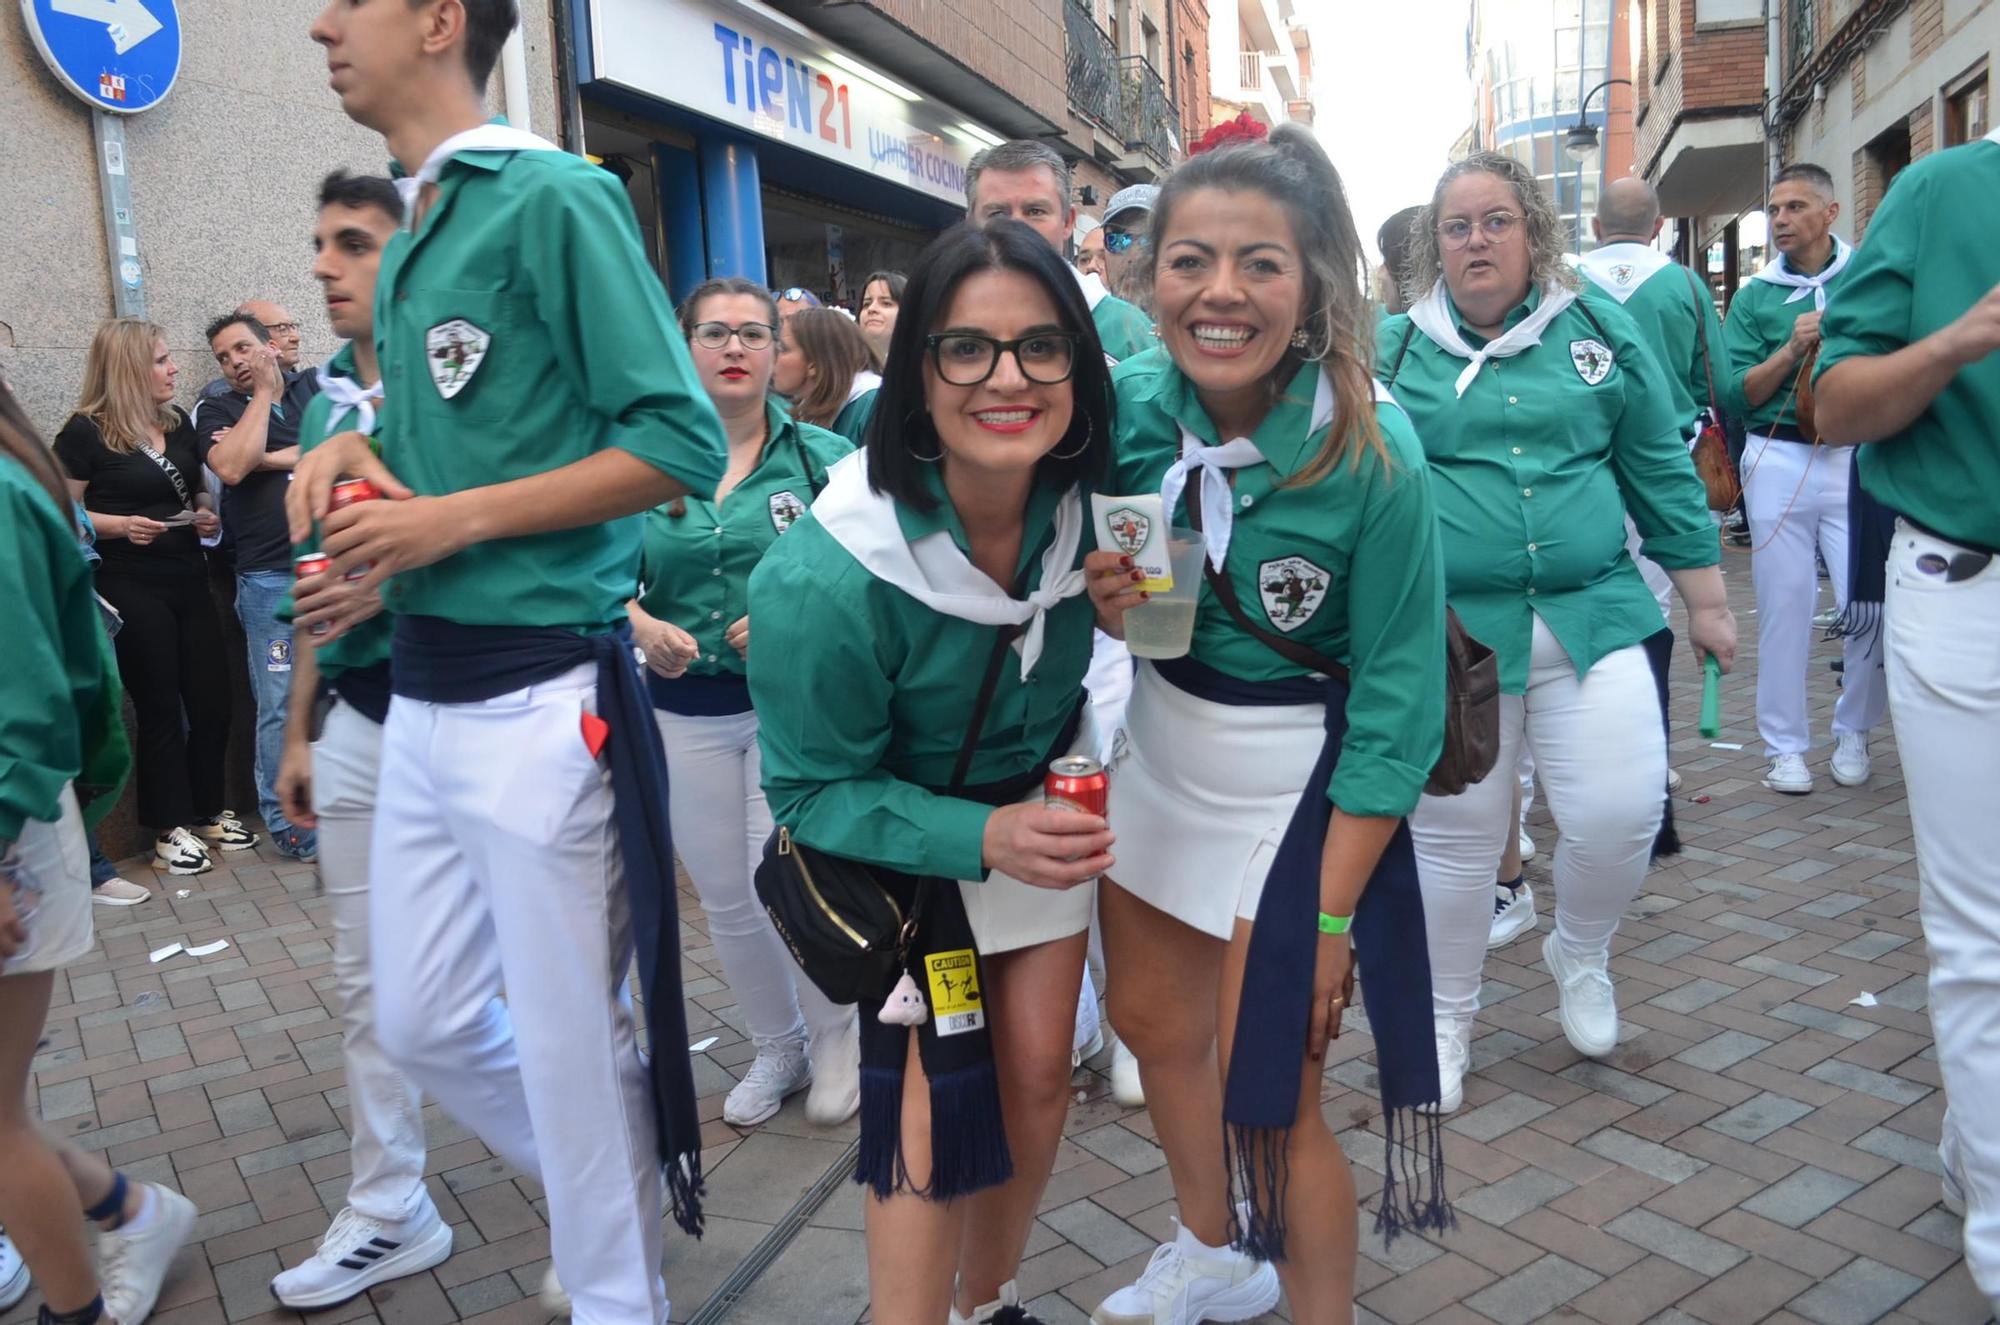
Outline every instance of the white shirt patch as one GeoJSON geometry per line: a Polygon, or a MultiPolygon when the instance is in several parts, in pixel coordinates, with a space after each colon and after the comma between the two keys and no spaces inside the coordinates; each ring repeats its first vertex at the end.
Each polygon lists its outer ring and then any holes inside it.
{"type": "Polygon", "coordinates": [[[482,363],[490,347],[491,335],[465,319],[454,319],[429,328],[426,339],[427,362],[435,385],[443,398],[452,399],[467,385],[482,363]]]}

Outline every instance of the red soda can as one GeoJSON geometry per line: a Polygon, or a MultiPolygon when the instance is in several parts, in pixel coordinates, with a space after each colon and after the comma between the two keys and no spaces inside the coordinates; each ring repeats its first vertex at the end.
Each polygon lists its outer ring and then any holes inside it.
{"type": "Polygon", "coordinates": [[[1052,761],[1045,779],[1045,806],[1069,810],[1105,817],[1108,809],[1108,776],[1099,761],[1088,756],[1070,755],[1052,761]]]}
{"type": "MultiPolygon", "coordinates": [[[[332,559],[323,552],[314,552],[299,556],[295,561],[295,581],[324,573],[331,569],[332,559]]],[[[330,623],[322,622],[312,626],[309,633],[315,636],[326,634],[330,629],[330,623]]]]}
{"type": "MultiPolygon", "coordinates": [[[[336,511],[364,501],[379,499],[381,493],[371,481],[364,478],[348,478],[335,483],[330,494],[329,511],[336,511]]],[[[372,566],[365,563],[349,569],[344,578],[351,582],[364,578],[372,566]]]]}

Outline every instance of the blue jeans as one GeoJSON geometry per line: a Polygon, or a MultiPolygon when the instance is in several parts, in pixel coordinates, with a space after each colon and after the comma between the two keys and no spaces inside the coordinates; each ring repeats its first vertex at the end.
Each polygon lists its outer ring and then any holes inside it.
{"type": "Polygon", "coordinates": [[[256,710],[255,775],[260,814],[274,841],[289,828],[276,798],[275,781],[281,760],[292,667],[292,632],[289,623],[277,619],[277,613],[290,588],[292,577],[287,571],[254,571],[237,573],[236,610],[246,636],[250,679],[256,710]]]}
{"type": "Polygon", "coordinates": [[[94,830],[86,829],[86,841],[90,855],[90,875],[92,889],[97,888],[117,875],[117,867],[105,855],[94,830]]]}

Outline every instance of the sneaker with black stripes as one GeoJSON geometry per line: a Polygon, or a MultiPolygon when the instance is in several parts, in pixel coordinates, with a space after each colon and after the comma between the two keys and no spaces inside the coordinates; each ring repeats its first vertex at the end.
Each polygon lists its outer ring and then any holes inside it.
{"type": "Polygon", "coordinates": [[[353,1298],[376,1284],[421,1272],[443,1262],[452,1253],[453,1235],[426,1195],[421,1211],[402,1222],[389,1223],[369,1218],[348,1207],[341,1210],[313,1255],[298,1265],[277,1275],[271,1283],[272,1294],[286,1307],[302,1311],[327,1308],[353,1298]]]}

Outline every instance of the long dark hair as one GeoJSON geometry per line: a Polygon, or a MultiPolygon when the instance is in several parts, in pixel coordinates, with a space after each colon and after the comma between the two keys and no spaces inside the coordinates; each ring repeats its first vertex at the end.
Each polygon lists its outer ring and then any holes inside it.
{"type": "Polygon", "coordinates": [[[925,401],[926,338],[941,318],[962,281],[985,271],[1018,271],[1036,281],[1054,302],[1062,329],[1078,337],[1070,383],[1074,400],[1070,428],[1038,465],[1039,474],[1064,486],[1091,485],[1107,472],[1114,445],[1115,407],[1108,364],[1078,281],[1047,240],[1023,222],[1001,218],[981,227],[965,222],[943,233],[924,251],[910,275],[904,301],[887,351],[884,379],[864,437],[870,483],[875,490],[917,510],[932,510],[937,503],[921,480],[927,462],[919,456],[936,456],[942,448],[925,401]]]}
{"type": "Polygon", "coordinates": [[[799,309],[786,320],[783,338],[802,353],[817,373],[808,379],[792,403],[792,414],[797,420],[830,428],[845,405],[856,376],[871,369],[875,359],[853,319],[840,310],[824,307],[799,309]]]}
{"type": "Polygon", "coordinates": [[[1305,271],[1303,328],[1307,343],[1303,350],[1288,349],[1277,370],[1279,381],[1289,380],[1303,363],[1318,363],[1331,378],[1337,407],[1331,429],[1315,457],[1288,480],[1287,485],[1310,485],[1326,475],[1343,459],[1358,462],[1364,448],[1386,457],[1373,406],[1373,313],[1368,299],[1366,258],[1339,173],[1310,131],[1295,123],[1273,128],[1266,142],[1235,143],[1189,158],[1170,174],[1153,211],[1150,249],[1158,262],[1174,209],[1191,194],[1202,189],[1260,193],[1278,203],[1289,217],[1305,271]]]}

